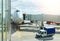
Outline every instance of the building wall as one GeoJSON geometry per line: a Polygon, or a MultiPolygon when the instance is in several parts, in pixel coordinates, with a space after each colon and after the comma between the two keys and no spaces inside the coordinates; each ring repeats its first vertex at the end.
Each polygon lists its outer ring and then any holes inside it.
{"type": "Polygon", "coordinates": [[[52,15],[42,14],[44,15],[40,14],[35,14],[37,15],[30,14],[26,14],[26,18],[25,16],[26,20],[34,20],[43,21],[41,20],[46,21],[51,21],[60,22],[60,15],[52,15]]]}

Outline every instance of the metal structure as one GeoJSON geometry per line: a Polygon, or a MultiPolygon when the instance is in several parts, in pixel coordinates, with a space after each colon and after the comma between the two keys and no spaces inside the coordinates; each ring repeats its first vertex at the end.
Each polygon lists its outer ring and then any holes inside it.
{"type": "Polygon", "coordinates": [[[8,35],[11,33],[11,29],[10,18],[11,14],[10,16],[11,12],[11,0],[0,0],[0,30],[1,28],[0,33],[0,41],[8,41],[6,40],[11,41],[11,35],[8,35]],[[10,36],[9,39],[8,38],[7,40],[8,36],[10,36]],[[5,28],[5,32],[4,30],[5,28]],[[4,18],[4,16],[5,16],[5,17],[4,18]],[[8,28],[8,26],[9,26],[9,27],[8,28]]]}
{"type": "Polygon", "coordinates": [[[6,18],[5,16],[7,23],[6,21],[7,28],[7,30],[8,34],[7,32],[8,36],[7,37],[8,41],[11,41],[11,0],[5,0],[5,10],[6,18]]]}

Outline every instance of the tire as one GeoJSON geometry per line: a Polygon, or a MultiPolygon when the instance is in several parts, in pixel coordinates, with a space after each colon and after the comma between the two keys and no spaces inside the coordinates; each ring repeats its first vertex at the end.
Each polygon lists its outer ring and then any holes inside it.
{"type": "Polygon", "coordinates": [[[36,34],[36,38],[43,37],[41,36],[40,36],[36,34]]]}

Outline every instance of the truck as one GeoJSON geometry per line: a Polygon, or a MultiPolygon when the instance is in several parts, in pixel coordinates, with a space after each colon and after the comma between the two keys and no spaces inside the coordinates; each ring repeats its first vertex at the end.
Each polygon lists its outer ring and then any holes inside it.
{"type": "Polygon", "coordinates": [[[39,37],[52,37],[55,33],[55,28],[53,27],[44,27],[44,29],[40,29],[36,34],[36,38],[39,37]]]}
{"type": "Polygon", "coordinates": [[[36,34],[36,38],[43,37],[52,37],[55,33],[55,28],[53,27],[44,27],[43,23],[42,25],[36,34]]]}

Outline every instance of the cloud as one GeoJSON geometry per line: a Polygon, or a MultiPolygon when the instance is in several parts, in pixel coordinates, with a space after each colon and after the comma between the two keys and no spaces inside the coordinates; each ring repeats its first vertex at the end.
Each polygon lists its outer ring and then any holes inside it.
{"type": "Polygon", "coordinates": [[[39,13],[50,14],[56,14],[57,15],[58,14],[59,16],[60,12],[60,0],[36,0],[38,1],[32,0],[18,0],[13,2],[12,3],[12,8],[19,9],[24,12],[29,13],[34,13],[32,14],[37,13],[35,14],[39,13]]]}
{"type": "MultiPolygon", "coordinates": [[[[42,3],[41,7],[42,5],[41,12],[42,12],[46,14],[56,14],[56,15],[60,13],[60,0],[41,0],[40,3],[41,5],[42,3]]],[[[39,6],[40,6],[40,5],[39,4],[39,6]]]]}
{"type": "Polygon", "coordinates": [[[22,1],[24,0],[21,1],[19,0],[15,2],[12,2],[12,8],[19,9],[23,11],[24,12],[29,13],[33,13],[34,10],[35,12],[40,9],[38,6],[33,3],[29,1],[22,1]]]}

